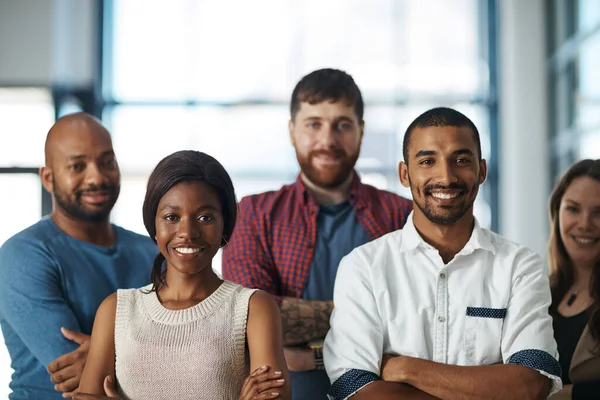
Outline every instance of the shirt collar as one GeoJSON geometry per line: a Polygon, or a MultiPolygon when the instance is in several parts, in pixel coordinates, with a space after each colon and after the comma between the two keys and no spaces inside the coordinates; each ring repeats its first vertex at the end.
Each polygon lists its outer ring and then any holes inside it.
{"type": "MultiPolygon", "coordinates": [[[[474,220],[474,227],[470,238],[468,242],[458,254],[465,255],[472,253],[479,248],[490,252],[495,255],[496,249],[490,239],[489,234],[483,227],[482,229],[476,217],[474,220]]],[[[411,211],[402,230],[402,240],[400,248],[400,251],[405,252],[415,249],[419,247],[433,249],[433,247],[424,240],[415,228],[413,221],[413,211],[411,211]]]]}

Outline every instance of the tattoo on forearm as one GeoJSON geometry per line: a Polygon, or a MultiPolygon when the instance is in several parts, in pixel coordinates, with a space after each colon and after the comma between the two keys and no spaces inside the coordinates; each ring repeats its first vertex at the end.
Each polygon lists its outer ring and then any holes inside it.
{"type": "Polygon", "coordinates": [[[284,340],[286,346],[303,344],[311,340],[324,338],[329,328],[329,320],[333,307],[333,301],[316,301],[285,297],[282,301],[281,306],[281,310],[284,340]]]}

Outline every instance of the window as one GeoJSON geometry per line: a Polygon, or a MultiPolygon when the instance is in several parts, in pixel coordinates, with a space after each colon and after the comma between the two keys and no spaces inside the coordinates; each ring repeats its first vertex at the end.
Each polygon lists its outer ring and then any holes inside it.
{"type": "Polygon", "coordinates": [[[47,90],[34,88],[0,88],[0,139],[0,167],[38,167],[44,164],[44,143],[46,134],[54,119],[54,110],[51,97],[47,90]]]}
{"type": "MultiPolygon", "coordinates": [[[[5,188],[10,188],[10,196],[0,196],[0,209],[8,211],[3,214],[3,222],[0,226],[0,246],[9,238],[16,233],[24,229],[38,221],[40,217],[41,205],[41,201],[40,190],[41,186],[39,177],[35,174],[29,173],[0,173],[0,187],[5,188]],[[18,207],[19,212],[11,212],[8,210],[13,210],[18,207]]],[[[0,332],[0,398],[8,398],[9,390],[8,386],[12,372],[10,365],[10,358],[0,332]]]]}
{"type": "Polygon", "coordinates": [[[593,0],[566,1],[562,0],[555,0],[549,3],[548,11],[552,18],[548,28],[554,41],[551,46],[554,51],[550,56],[550,76],[552,99],[550,113],[551,117],[552,157],[553,175],[554,181],[575,161],[586,158],[600,158],[600,85],[596,77],[597,72],[600,68],[600,3],[593,0]]]}
{"type": "MultiPolygon", "coordinates": [[[[0,188],[9,189],[10,196],[0,196],[0,209],[5,210],[0,228],[0,246],[10,237],[39,220],[42,208],[41,183],[37,173],[44,160],[44,143],[47,131],[54,120],[54,110],[50,93],[46,89],[13,87],[0,89],[0,188]],[[10,212],[17,207],[20,212],[10,212]]],[[[0,332],[0,398],[8,398],[10,377],[12,373],[9,356],[0,332]]]]}
{"type": "MultiPolygon", "coordinates": [[[[105,2],[104,46],[103,119],[111,130],[123,177],[122,193],[113,213],[113,220],[127,228],[145,233],[140,213],[147,178],[159,159],[177,150],[194,149],[207,152],[222,162],[232,177],[238,197],[276,188],[295,179],[298,168],[287,127],[289,98],[296,82],[309,71],[324,67],[341,68],[354,77],[365,98],[366,131],[357,168],[366,182],[410,197],[410,192],[399,184],[396,165],[402,158],[402,138],[409,123],[426,109],[441,105],[455,107],[473,119],[480,130],[484,155],[493,169],[495,153],[490,145],[495,126],[490,114],[494,103],[493,69],[489,60],[494,39],[487,27],[494,13],[483,0],[424,1],[375,0],[367,3],[357,0],[260,0],[249,2],[242,0],[174,0],[166,8],[162,2],[139,0],[114,0],[105,2]]],[[[476,213],[483,226],[494,227],[495,210],[491,207],[497,184],[491,173],[476,205],[476,213]]]]}

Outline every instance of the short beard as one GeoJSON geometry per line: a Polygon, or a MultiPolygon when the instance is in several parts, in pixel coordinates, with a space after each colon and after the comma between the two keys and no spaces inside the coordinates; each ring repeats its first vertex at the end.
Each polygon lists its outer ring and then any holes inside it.
{"type": "MultiPolygon", "coordinates": [[[[438,225],[452,225],[459,221],[467,212],[467,211],[473,207],[474,199],[471,203],[466,202],[456,213],[448,215],[439,215],[434,212],[431,207],[427,206],[427,198],[433,189],[453,189],[462,190],[466,192],[468,188],[463,184],[454,183],[446,186],[437,184],[438,185],[428,185],[423,188],[423,195],[425,200],[423,204],[416,200],[416,197],[413,192],[413,201],[429,221],[438,225]]],[[[412,183],[409,177],[409,184],[412,189],[412,183]]],[[[475,186],[473,190],[479,190],[475,186]]]]}
{"type": "Polygon", "coordinates": [[[353,172],[359,155],[359,149],[356,153],[349,155],[342,155],[342,162],[337,171],[331,178],[324,177],[322,172],[313,167],[312,163],[312,159],[316,153],[310,153],[307,158],[302,158],[297,153],[297,159],[302,172],[310,182],[319,187],[326,189],[331,189],[336,188],[343,184],[353,172]]]}
{"type": "Polygon", "coordinates": [[[414,202],[417,206],[426,217],[430,221],[435,224],[440,225],[450,225],[454,224],[460,220],[466,213],[473,204],[465,204],[465,207],[461,208],[457,213],[446,216],[436,215],[432,210],[427,207],[422,206],[419,202],[415,201],[414,202]]]}
{"type": "Polygon", "coordinates": [[[75,194],[75,201],[70,201],[64,191],[61,190],[59,186],[57,186],[56,181],[53,176],[54,189],[53,193],[56,204],[70,219],[94,223],[98,223],[107,221],[118,196],[119,188],[101,186],[100,190],[106,190],[112,193],[116,190],[116,194],[113,201],[109,202],[105,208],[105,209],[94,212],[89,212],[84,209],[81,203],[81,196],[84,191],[77,191],[75,194]]]}

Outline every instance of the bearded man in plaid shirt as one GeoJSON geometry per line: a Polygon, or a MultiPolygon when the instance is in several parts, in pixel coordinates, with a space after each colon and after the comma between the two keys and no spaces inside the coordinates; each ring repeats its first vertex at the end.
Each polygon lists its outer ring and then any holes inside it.
{"type": "Polygon", "coordinates": [[[244,197],[239,204],[238,221],[230,242],[223,250],[223,277],[248,287],[262,289],[274,295],[281,309],[286,360],[291,373],[294,400],[326,399],[330,384],[323,367],[322,342],[329,329],[329,318],[333,308],[333,288],[339,261],[356,247],[403,227],[412,208],[412,201],[363,183],[354,168],[359,154],[365,126],[363,119],[364,104],[361,93],[351,76],[341,70],[321,69],[305,75],[296,86],[291,97],[289,131],[301,171],[295,183],[283,186],[280,190],[244,197]]]}

